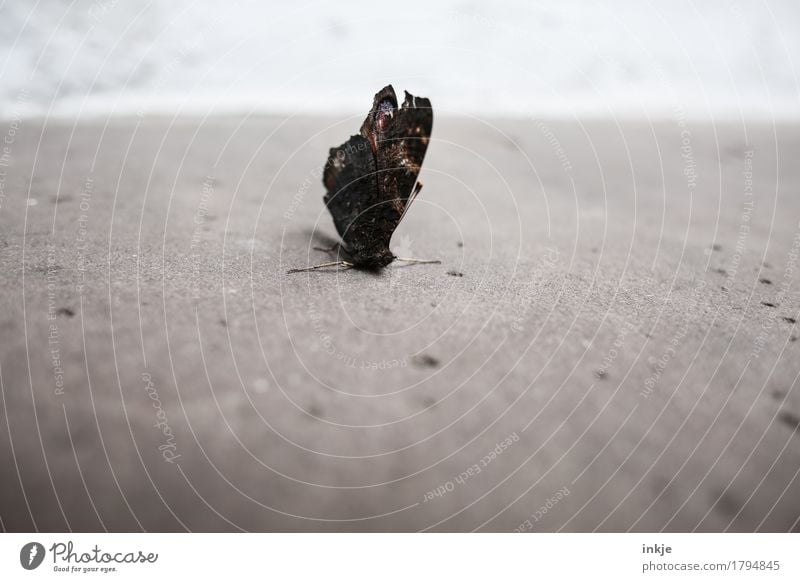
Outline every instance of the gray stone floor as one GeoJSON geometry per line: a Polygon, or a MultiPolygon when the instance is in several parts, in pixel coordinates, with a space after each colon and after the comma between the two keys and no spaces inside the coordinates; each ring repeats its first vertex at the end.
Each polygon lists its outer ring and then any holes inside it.
{"type": "Polygon", "coordinates": [[[0,520],[7,531],[357,530],[710,531],[797,531],[800,512],[800,346],[796,324],[800,303],[800,126],[666,122],[437,119],[422,178],[425,187],[392,241],[398,253],[443,260],[441,265],[393,266],[378,275],[347,270],[287,275],[285,270],[326,260],[310,247],[328,242],[336,233],[323,204],[319,172],[329,147],[343,142],[361,119],[217,118],[206,120],[23,121],[6,153],[0,193],[0,468],[0,520]]]}

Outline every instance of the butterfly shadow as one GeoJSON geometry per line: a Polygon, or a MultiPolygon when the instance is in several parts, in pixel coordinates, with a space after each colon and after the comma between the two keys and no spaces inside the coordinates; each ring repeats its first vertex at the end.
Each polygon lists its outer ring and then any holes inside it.
{"type": "Polygon", "coordinates": [[[340,243],[338,239],[316,229],[309,229],[311,228],[305,230],[305,234],[311,243],[310,246],[314,249],[332,249],[334,253],[340,243]]]}

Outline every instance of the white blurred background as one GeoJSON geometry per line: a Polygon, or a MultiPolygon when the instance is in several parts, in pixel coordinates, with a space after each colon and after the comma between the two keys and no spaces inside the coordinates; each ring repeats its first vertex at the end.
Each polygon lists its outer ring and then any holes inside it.
{"type": "Polygon", "coordinates": [[[678,111],[690,116],[716,119],[741,117],[794,118],[800,116],[800,4],[795,0],[621,1],[592,4],[570,0],[555,2],[448,0],[437,2],[268,2],[251,0],[146,2],[127,0],[43,0],[39,2],[0,0],[0,117],[23,115],[92,116],[96,115],[237,113],[324,114],[360,112],[369,106],[373,93],[386,83],[432,98],[439,114],[667,117],[678,111]]]}

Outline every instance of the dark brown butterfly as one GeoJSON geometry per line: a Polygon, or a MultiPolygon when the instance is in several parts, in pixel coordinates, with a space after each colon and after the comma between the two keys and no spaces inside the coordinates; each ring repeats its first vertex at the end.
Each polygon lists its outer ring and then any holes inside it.
{"type": "Polygon", "coordinates": [[[331,252],[339,250],[341,260],[301,269],[293,269],[289,272],[299,272],[334,266],[341,266],[377,270],[396,260],[421,263],[439,263],[435,261],[395,257],[389,247],[392,235],[422,187],[417,178],[426,153],[432,129],[433,115],[430,100],[406,93],[403,105],[399,107],[393,86],[388,85],[375,95],[372,107],[361,127],[360,132],[339,147],[331,148],[323,173],[323,183],[327,191],[324,201],[331,214],[342,241],[331,249],[319,249],[331,252]]]}

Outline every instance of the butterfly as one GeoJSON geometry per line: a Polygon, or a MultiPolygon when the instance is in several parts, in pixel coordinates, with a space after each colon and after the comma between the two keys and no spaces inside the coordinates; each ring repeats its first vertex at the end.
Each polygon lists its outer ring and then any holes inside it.
{"type": "Polygon", "coordinates": [[[419,263],[439,263],[439,261],[395,257],[389,246],[391,237],[423,186],[417,179],[429,144],[433,121],[433,114],[430,99],[414,96],[406,91],[403,103],[400,107],[393,87],[389,84],[375,95],[372,106],[358,133],[341,145],[330,149],[322,177],[326,192],[323,201],[330,212],[342,242],[329,249],[317,249],[329,252],[338,251],[342,259],[307,268],[291,269],[290,273],[335,266],[353,267],[370,270],[379,270],[395,260],[419,263]]]}

